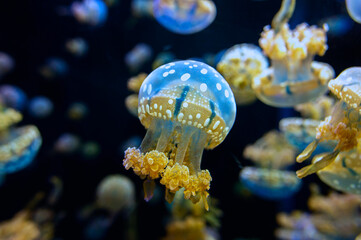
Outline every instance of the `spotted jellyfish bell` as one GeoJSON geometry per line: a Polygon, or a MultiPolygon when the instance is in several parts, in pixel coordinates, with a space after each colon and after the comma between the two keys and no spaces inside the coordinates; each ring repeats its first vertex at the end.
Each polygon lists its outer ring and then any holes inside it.
{"type": "Polygon", "coordinates": [[[216,70],[204,63],[190,60],[169,63],[154,70],[144,81],[139,92],[139,100],[138,115],[141,122],[148,130],[140,148],[127,148],[123,164],[126,169],[133,168],[134,172],[143,179],[147,179],[144,185],[146,201],[151,198],[154,187],[154,179],[161,178],[160,183],[166,186],[166,199],[171,202],[176,192],[183,187],[185,198],[197,202],[202,198],[205,203],[205,207],[208,208],[207,199],[211,178],[209,171],[200,168],[203,149],[212,149],[219,145],[225,138],[233,125],[236,113],[236,106],[233,94],[228,84],[216,70]]]}

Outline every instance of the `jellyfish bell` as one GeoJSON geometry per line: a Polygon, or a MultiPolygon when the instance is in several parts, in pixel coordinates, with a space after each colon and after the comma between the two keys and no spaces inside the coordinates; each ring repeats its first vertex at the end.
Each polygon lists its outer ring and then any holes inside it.
{"type": "Polygon", "coordinates": [[[215,18],[216,14],[216,7],[214,3],[210,0],[190,0],[186,1],[178,0],[155,0],[153,3],[153,10],[154,16],[160,24],[169,30],[176,33],[181,34],[190,34],[195,33],[201,31],[207,27],[212,23],[215,18]]]}
{"type": "Polygon", "coordinates": [[[80,2],[78,1],[73,2],[70,8],[73,15],[76,19],[78,22],[94,26],[98,26],[103,24],[106,21],[108,13],[108,9],[106,4],[101,0],[84,0],[80,2]]]}
{"type": "Polygon", "coordinates": [[[82,38],[75,38],[68,40],[65,44],[66,50],[73,55],[77,57],[79,57],[83,56],[87,53],[88,49],[88,43],[82,38]]]}
{"type": "Polygon", "coordinates": [[[357,0],[346,0],[346,7],[348,12],[350,16],[355,22],[360,23],[361,23],[361,2],[357,0]]]}
{"type": "Polygon", "coordinates": [[[138,115],[141,122],[148,131],[139,149],[130,148],[126,151],[123,163],[126,169],[133,168],[134,172],[143,179],[147,178],[144,184],[147,199],[151,198],[151,192],[154,187],[153,179],[161,178],[160,183],[166,186],[166,198],[170,203],[174,195],[183,186],[185,198],[190,199],[194,202],[198,202],[202,197],[205,202],[208,195],[207,191],[210,187],[211,176],[208,170],[201,170],[200,167],[203,149],[213,149],[223,141],[233,125],[235,120],[236,108],[234,97],[229,85],[216,70],[206,64],[196,61],[188,60],[169,63],[154,70],[145,80],[140,88],[139,97],[138,115]]]}
{"type": "Polygon", "coordinates": [[[69,71],[69,67],[68,65],[63,59],[55,57],[51,57],[47,59],[46,59],[45,63],[39,68],[39,73],[44,77],[48,79],[53,79],[59,77],[65,76],[68,72],[69,71]]]}
{"type": "Polygon", "coordinates": [[[29,101],[28,108],[30,115],[36,118],[44,118],[48,116],[52,113],[54,107],[52,101],[48,98],[44,96],[36,96],[29,101]]]}
{"type": "Polygon", "coordinates": [[[27,101],[27,97],[24,91],[20,88],[16,86],[12,85],[6,85],[8,84],[4,85],[0,85],[0,104],[4,105],[6,107],[15,109],[19,111],[21,111],[25,108],[27,101]]]}
{"type": "Polygon", "coordinates": [[[1,52],[0,53],[0,77],[1,77],[12,70],[13,70],[14,66],[15,66],[15,62],[13,58],[9,55],[7,53],[1,52]]]}
{"type": "Polygon", "coordinates": [[[217,65],[217,69],[223,76],[226,79],[235,95],[236,101],[238,105],[246,105],[251,103],[256,100],[256,96],[254,92],[251,87],[252,79],[259,74],[268,67],[268,62],[266,58],[258,47],[252,44],[239,44],[232,47],[226,51],[217,65]]]}

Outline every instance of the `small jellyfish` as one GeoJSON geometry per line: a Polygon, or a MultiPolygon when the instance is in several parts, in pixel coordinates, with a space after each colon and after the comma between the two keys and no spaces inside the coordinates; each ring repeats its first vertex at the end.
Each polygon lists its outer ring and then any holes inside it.
{"type": "Polygon", "coordinates": [[[40,228],[33,220],[29,219],[29,213],[26,211],[22,211],[18,213],[11,219],[0,223],[0,239],[28,240],[34,240],[39,238],[41,234],[40,228]]]}
{"type": "Polygon", "coordinates": [[[144,81],[139,92],[139,100],[138,115],[141,122],[148,130],[140,148],[127,148],[123,164],[127,170],[131,168],[144,180],[145,200],[150,200],[155,185],[153,179],[161,178],[160,183],[166,186],[166,200],[171,203],[175,193],[184,186],[184,197],[196,203],[202,198],[205,203],[206,210],[208,209],[207,200],[211,177],[208,170],[201,170],[201,157],[204,149],[213,149],[223,141],[232,127],[235,120],[236,108],[234,97],[229,85],[217,71],[206,64],[190,60],[169,63],[162,66],[153,71],[144,81]]]}
{"type": "Polygon", "coordinates": [[[169,30],[175,33],[182,34],[190,34],[195,33],[201,31],[207,27],[212,23],[216,16],[216,7],[214,3],[210,0],[190,0],[186,1],[182,0],[155,0],[153,4],[153,12],[155,17],[160,24],[169,30]]]}
{"type": "Polygon", "coordinates": [[[277,13],[272,22],[272,27],[266,26],[260,37],[259,43],[264,52],[271,60],[271,67],[267,69],[253,79],[252,87],[260,100],[269,105],[277,107],[289,107],[312,100],[324,94],[327,90],[327,83],[334,75],[333,68],[327,64],[313,61],[315,55],[323,56],[327,50],[326,37],[326,30],[313,26],[310,27],[305,23],[298,25],[295,30],[290,30],[287,21],[292,15],[295,1],[289,0],[284,0],[280,11],[277,13]],[[288,2],[290,5],[286,7],[288,2]]]}
{"type": "Polygon", "coordinates": [[[11,85],[1,85],[0,88],[0,103],[6,107],[15,109],[19,111],[22,111],[25,107],[27,103],[27,97],[24,91],[18,87],[11,85]]]}
{"type": "Polygon", "coordinates": [[[301,104],[299,104],[294,107],[296,111],[300,112],[301,116],[304,118],[308,118],[318,120],[322,120],[328,116],[331,115],[333,106],[334,106],[335,102],[334,98],[329,97],[325,95],[317,99],[316,100],[301,104]]]}
{"type": "Polygon", "coordinates": [[[133,15],[136,17],[153,17],[153,1],[136,0],[132,0],[131,7],[132,11],[132,15],[133,15]]]}
{"type": "Polygon", "coordinates": [[[53,79],[59,77],[65,76],[68,72],[69,71],[69,67],[67,63],[62,59],[54,57],[50,57],[52,58],[48,58],[44,64],[40,67],[39,72],[42,76],[48,79],[53,79]]]}
{"type": "Polygon", "coordinates": [[[81,152],[84,157],[88,159],[92,159],[97,157],[100,154],[101,150],[101,149],[98,143],[93,141],[89,141],[84,143],[83,144],[81,147],[81,152]]]}
{"type": "Polygon", "coordinates": [[[86,104],[81,102],[73,102],[69,107],[67,113],[69,119],[74,120],[82,120],[88,113],[88,108],[86,104]]]}
{"type": "Polygon", "coordinates": [[[140,88],[142,84],[148,75],[149,74],[143,73],[139,73],[138,75],[130,78],[127,83],[127,88],[131,91],[136,92],[134,93],[139,93],[140,88]]]}
{"type": "Polygon", "coordinates": [[[28,110],[30,115],[36,118],[44,118],[48,116],[52,113],[54,107],[52,101],[48,98],[44,96],[38,96],[33,98],[29,101],[28,110]]]}
{"type": "Polygon", "coordinates": [[[66,50],[73,55],[77,57],[79,57],[83,56],[87,53],[88,49],[88,43],[82,38],[75,38],[68,40],[65,44],[66,50]]]}
{"type": "Polygon", "coordinates": [[[36,155],[41,145],[42,141],[39,131],[36,126],[30,125],[18,127],[11,128],[5,131],[0,132],[0,168],[1,172],[12,173],[20,170],[24,168],[30,164],[36,155]]]}
{"type": "Polygon", "coordinates": [[[340,152],[354,149],[357,145],[359,136],[361,132],[360,117],[361,112],[360,108],[361,98],[360,90],[361,84],[361,67],[353,67],[345,70],[336,78],[330,81],[329,88],[340,100],[335,106],[331,115],[321,122],[317,129],[316,139],[306,147],[302,153],[298,155],[297,162],[302,162],[310,157],[320,142],[332,140],[337,141],[337,146],[330,152],[323,153],[315,156],[313,159],[312,164],[305,167],[298,171],[297,174],[301,178],[318,171],[330,164],[337,156],[340,152]]]}
{"type": "Polygon", "coordinates": [[[356,22],[361,24],[361,2],[358,0],[346,0],[346,7],[349,14],[352,19],[356,22]]]}
{"type": "Polygon", "coordinates": [[[6,53],[2,52],[0,52],[0,78],[12,70],[13,70],[14,66],[15,66],[15,62],[11,56],[6,53]]]}
{"type": "Polygon", "coordinates": [[[172,240],[193,239],[212,239],[207,234],[206,228],[206,224],[204,220],[199,218],[196,218],[192,216],[189,216],[184,219],[176,219],[172,221],[169,222],[166,227],[166,236],[161,239],[166,240],[172,240]]]}
{"type": "Polygon", "coordinates": [[[93,26],[97,26],[102,25],[106,21],[108,14],[108,9],[106,4],[101,0],[84,0],[80,2],[77,1],[72,3],[71,8],[71,12],[78,22],[85,24],[88,24],[93,26]]]}
{"type": "Polygon", "coordinates": [[[135,203],[135,188],[133,182],[126,177],[119,174],[114,175],[110,175],[104,178],[99,184],[97,188],[97,203],[100,208],[103,208],[113,213],[118,212],[122,210],[128,210],[133,208],[135,203]]]}
{"type": "Polygon", "coordinates": [[[11,126],[21,121],[22,120],[22,116],[21,113],[20,113],[14,109],[10,108],[6,108],[0,104],[0,133],[5,131],[11,126]]]}
{"type": "Polygon", "coordinates": [[[176,58],[176,57],[173,53],[169,52],[162,52],[157,55],[152,64],[152,69],[154,70],[162,65],[169,63],[175,60],[176,58]]]}
{"type": "Polygon", "coordinates": [[[139,90],[143,82],[148,75],[149,74],[143,73],[141,73],[136,76],[129,79],[127,83],[127,86],[129,90],[135,92],[135,93],[130,95],[126,97],[125,101],[125,105],[128,110],[133,116],[138,117],[138,96],[139,90]]]}
{"type": "Polygon", "coordinates": [[[77,150],[79,149],[81,142],[80,138],[77,136],[73,134],[68,133],[64,133],[57,139],[54,145],[54,149],[56,152],[63,153],[73,153],[77,150]]]}
{"type": "Polygon", "coordinates": [[[229,84],[235,96],[236,102],[239,105],[246,105],[251,103],[256,100],[256,95],[251,87],[252,81],[256,75],[260,74],[263,71],[268,67],[268,63],[266,57],[262,53],[260,49],[256,46],[251,44],[240,44],[232,47],[226,51],[217,66],[217,70],[222,74],[229,84]]]}
{"type": "Polygon", "coordinates": [[[153,51],[151,47],[147,44],[143,43],[139,43],[130,51],[125,55],[125,60],[124,58],[125,63],[130,70],[130,71],[135,72],[139,70],[147,61],[149,61],[153,54],[153,51]]]}
{"type": "Polygon", "coordinates": [[[125,105],[128,110],[133,116],[138,117],[138,94],[132,94],[128,96],[127,96],[125,100],[125,105]]]}

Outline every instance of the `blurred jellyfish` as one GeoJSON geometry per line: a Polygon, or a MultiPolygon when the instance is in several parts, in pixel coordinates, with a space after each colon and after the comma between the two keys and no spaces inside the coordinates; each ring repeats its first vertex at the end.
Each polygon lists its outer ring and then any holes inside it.
{"type": "Polygon", "coordinates": [[[133,116],[138,117],[138,94],[132,94],[128,96],[127,96],[125,100],[125,105],[128,110],[133,116]]]}
{"type": "Polygon", "coordinates": [[[79,137],[75,135],[68,133],[64,133],[57,139],[54,145],[54,150],[60,153],[72,153],[79,149],[80,145],[81,142],[79,137]]]}
{"type": "Polygon", "coordinates": [[[271,67],[267,69],[253,79],[252,87],[260,100],[269,105],[277,107],[289,107],[312,100],[324,94],[327,90],[327,83],[334,75],[334,71],[332,67],[325,63],[313,61],[315,55],[323,56],[327,49],[327,45],[326,30],[313,26],[309,26],[305,23],[299,25],[293,30],[289,30],[288,20],[292,15],[295,4],[295,0],[283,0],[280,11],[276,14],[272,22],[272,27],[266,26],[263,31],[260,38],[259,43],[264,52],[271,60],[271,67]]]}
{"type": "Polygon", "coordinates": [[[29,101],[28,110],[31,116],[35,117],[36,118],[44,118],[48,116],[52,113],[54,107],[52,101],[48,98],[44,96],[38,96],[33,98],[29,101]]]}
{"type": "Polygon", "coordinates": [[[88,113],[88,108],[86,104],[81,102],[73,102],[69,107],[67,113],[68,117],[73,120],[80,120],[84,118],[88,113]]]}
{"type": "Polygon", "coordinates": [[[131,6],[132,12],[133,15],[137,17],[142,17],[144,16],[149,17],[153,16],[153,1],[137,0],[132,0],[131,6]]]}
{"type": "Polygon", "coordinates": [[[69,67],[67,63],[63,60],[59,58],[53,57],[51,57],[46,60],[45,64],[40,67],[39,71],[42,76],[48,79],[52,79],[54,78],[61,77],[67,74],[69,70],[69,67]]]}
{"type": "Polygon", "coordinates": [[[123,164],[127,170],[132,168],[135,173],[144,180],[145,200],[151,199],[153,190],[155,185],[154,180],[161,177],[160,183],[166,186],[166,200],[171,203],[174,195],[179,189],[184,188],[184,197],[196,203],[202,199],[206,208],[208,209],[207,200],[211,179],[209,171],[201,169],[202,154],[204,149],[212,149],[221,144],[231,129],[235,120],[236,106],[233,94],[228,84],[216,70],[204,63],[188,60],[169,63],[162,66],[153,71],[144,81],[139,92],[139,98],[138,115],[141,122],[147,129],[147,133],[139,148],[127,148],[123,164]]]}
{"type": "Polygon", "coordinates": [[[15,62],[11,56],[6,53],[2,52],[0,52],[0,78],[13,69],[15,65],[15,62]]]}
{"type": "Polygon", "coordinates": [[[22,111],[25,107],[27,103],[27,97],[24,91],[18,87],[11,85],[1,85],[0,88],[0,103],[6,107],[11,108],[13,108],[19,111],[22,111]]]}
{"type": "Polygon", "coordinates": [[[149,61],[152,56],[153,52],[151,48],[148,44],[143,43],[139,43],[129,52],[125,55],[125,63],[132,72],[136,72],[137,71],[148,61],[149,61]]]}
{"type": "Polygon", "coordinates": [[[334,98],[329,97],[325,95],[317,99],[316,100],[301,104],[299,104],[294,107],[296,111],[300,112],[301,116],[304,118],[308,118],[318,120],[322,120],[328,116],[331,115],[333,107],[335,103],[335,102],[334,98]]]}
{"type": "Polygon", "coordinates": [[[120,0],[104,0],[104,1],[108,7],[113,7],[117,5],[117,3],[118,5],[120,0]]]}
{"type": "Polygon", "coordinates": [[[175,60],[176,58],[176,57],[173,53],[169,52],[162,52],[157,55],[152,64],[152,68],[153,70],[161,66],[162,65],[166,64],[175,60]]]}
{"type": "Polygon", "coordinates": [[[83,144],[81,148],[82,155],[86,158],[90,159],[95,158],[99,155],[101,150],[99,145],[98,143],[93,141],[89,141],[84,143],[83,144]]]}
{"type": "Polygon", "coordinates": [[[108,13],[108,9],[105,3],[101,0],[84,0],[80,2],[73,2],[71,6],[71,12],[78,22],[91,25],[93,26],[97,26],[102,25],[106,21],[108,13]]]}
{"type": "Polygon", "coordinates": [[[127,86],[129,90],[135,92],[135,93],[130,95],[126,97],[125,101],[125,105],[128,110],[133,116],[138,117],[138,95],[141,85],[145,79],[148,75],[149,74],[141,73],[134,77],[132,77],[130,78],[127,83],[127,86]]]}
{"type": "Polygon", "coordinates": [[[11,219],[0,223],[0,239],[29,240],[34,240],[39,238],[41,233],[39,227],[33,220],[29,219],[29,213],[26,211],[22,211],[17,214],[11,219]]]}
{"type": "Polygon", "coordinates": [[[108,230],[112,223],[112,219],[106,216],[98,216],[89,220],[89,222],[85,228],[84,231],[84,235],[85,239],[93,240],[97,240],[104,239],[108,230]]]}
{"type": "Polygon", "coordinates": [[[153,7],[154,15],[158,22],[170,31],[181,34],[190,34],[195,33],[201,31],[207,27],[212,23],[215,18],[216,14],[216,7],[211,0],[190,0],[186,1],[178,0],[154,0],[153,7]]]}
{"type": "Polygon", "coordinates": [[[79,57],[83,56],[87,53],[88,49],[88,43],[82,38],[75,38],[67,41],[65,45],[67,51],[73,55],[77,57],[79,57]]]}
{"type": "Polygon", "coordinates": [[[254,92],[251,87],[252,82],[254,78],[268,67],[268,62],[266,58],[262,53],[260,49],[256,46],[251,44],[240,44],[232,47],[226,51],[217,66],[217,70],[221,73],[230,85],[232,90],[234,94],[238,105],[246,105],[251,103],[256,100],[256,96],[254,92]]]}
{"type": "Polygon", "coordinates": [[[133,182],[125,176],[118,174],[114,175],[109,175],[102,180],[99,184],[97,188],[97,203],[99,207],[107,210],[112,213],[116,213],[120,211],[131,211],[135,204],[135,188],[133,182]]]}
{"type": "Polygon", "coordinates": [[[361,1],[357,0],[346,0],[346,7],[348,12],[350,16],[355,22],[360,23],[361,23],[361,1]]]}
{"type": "Polygon", "coordinates": [[[328,30],[328,34],[331,36],[340,37],[348,33],[352,28],[354,24],[353,22],[348,16],[344,15],[335,15],[321,20],[319,24],[320,25],[326,24],[326,29],[328,30]]]}

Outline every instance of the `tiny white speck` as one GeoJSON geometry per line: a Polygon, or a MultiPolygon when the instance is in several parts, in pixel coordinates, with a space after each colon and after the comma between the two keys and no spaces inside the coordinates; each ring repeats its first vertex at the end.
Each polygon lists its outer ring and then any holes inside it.
{"type": "Polygon", "coordinates": [[[184,102],[183,105],[183,107],[186,107],[184,108],[188,107],[188,103],[186,102],[184,102]]]}
{"type": "Polygon", "coordinates": [[[216,86],[216,88],[220,91],[222,88],[221,84],[219,83],[217,83],[216,86]]]}
{"type": "Polygon", "coordinates": [[[171,66],[166,66],[165,69],[169,69],[170,67],[171,66]]]}
{"type": "Polygon", "coordinates": [[[229,93],[228,90],[225,90],[225,97],[228,98],[229,97],[229,93]]]}
{"type": "Polygon", "coordinates": [[[198,119],[202,116],[201,115],[199,112],[196,116],[197,120],[198,119]]]}
{"type": "Polygon", "coordinates": [[[203,68],[201,71],[202,74],[207,74],[208,70],[207,72],[207,69],[203,68]]]}
{"type": "Polygon", "coordinates": [[[200,85],[200,89],[203,93],[204,92],[207,90],[207,84],[203,83],[200,85]]]}
{"type": "Polygon", "coordinates": [[[171,63],[168,65],[173,66],[175,65],[175,63],[171,63]]]}
{"type": "Polygon", "coordinates": [[[191,75],[188,73],[186,73],[181,76],[181,81],[187,81],[189,79],[191,75]]]}
{"type": "Polygon", "coordinates": [[[194,64],[193,67],[198,67],[198,65],[194,64]]]}
{"type": "Polygon", "coordinates": [[[146,92],[147,86],[145,83],[143,90],[143,92],[146,92]]]}
{"type": "Polygon", "coordinates": [[[157,109],[158,107],[158,105],[156,104],[154,104],[154,109],[157,109]]]}
{"type": "Polygon", "coordinates": [[[194,67],[190,66],[188,67],[191,69],[194,67]]]}
{"type": "Polygon", "coordinates": [[[168,72],[164,72],[163,75],[163,77],[167,77],[169,73],[168,72]]]}
{"type": "Polygon", "coordinates": [[[173,69],[169,71],[169,74],[171,74],[175,73],[175,70],[173,69]]]}
{"type": "Polygon", "coordinates": [[[189,62],[186,62],[183,64],[188,65],[189,65],[189,62]]]}
{"type": "Polygon", "coordinates": [[[150,83],[148,87],[147,93],[150,94],[152,90],[152,85],[150,83]]]}
{"type": "Polygon", "coordinates": [[[173,104],[173,100],[171,99],[169,99],[168,102],[169,104],[173,104]]]}
{"type": "Polygon", "coordinates": [[[218,74],[214,74],[216,75],[214,76],[218,78],[219,77],[218,74]]]}

